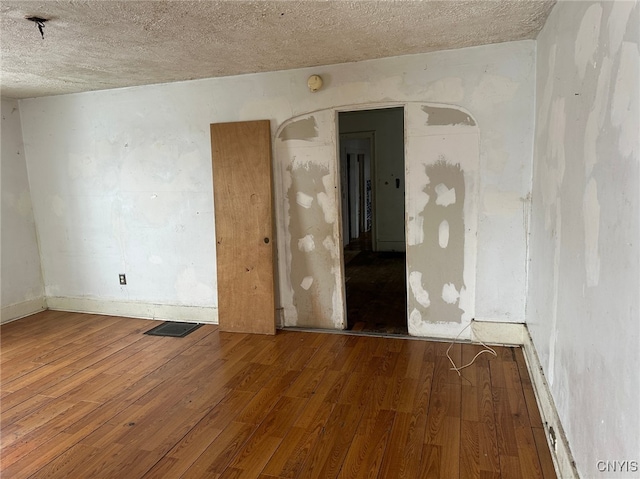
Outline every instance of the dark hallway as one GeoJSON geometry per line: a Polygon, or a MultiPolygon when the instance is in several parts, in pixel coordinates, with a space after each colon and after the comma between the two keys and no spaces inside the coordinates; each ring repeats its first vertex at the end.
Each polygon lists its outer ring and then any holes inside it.
{"type": "Polygon", "coordinates": [[[404,142],[404,107],[373,109],[339,113],[339,125],[342,227],[343,238],[347,313],[347,326],[349,330],[386,334],[407,335],[405,227],[404,142]]]}

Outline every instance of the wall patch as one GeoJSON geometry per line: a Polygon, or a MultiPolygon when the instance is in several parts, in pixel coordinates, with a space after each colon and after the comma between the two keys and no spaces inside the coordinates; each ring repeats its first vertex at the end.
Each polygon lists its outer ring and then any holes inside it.
{"type": "Polygon", "coordinates": [[[288,140],[297,140],[310,141],[314,138],[318,138],[318,129],[315,117],[311,115],[310,117],[294,121],[285,126],[279,134],[278,138],[285,141],[288,140]]]}
{"type": "Polygon", "coordinates": [[[427,119],[426,126],[457,125],[476,126],[476,123],[470,115],[456,108],[446,108],[427,106],[423,106],[422,109],[427,115],[427,119]]]}

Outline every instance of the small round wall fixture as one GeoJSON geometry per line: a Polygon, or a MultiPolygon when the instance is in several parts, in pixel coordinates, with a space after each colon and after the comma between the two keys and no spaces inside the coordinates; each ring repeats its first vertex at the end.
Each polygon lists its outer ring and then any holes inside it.
{"type": "Polygon", "coordinates": [[[323,82],[322,78],[318,75],[311,75],[308,79],[307,83],[308,87],[311,92],[316,92],[322,88],[323,82]]]}

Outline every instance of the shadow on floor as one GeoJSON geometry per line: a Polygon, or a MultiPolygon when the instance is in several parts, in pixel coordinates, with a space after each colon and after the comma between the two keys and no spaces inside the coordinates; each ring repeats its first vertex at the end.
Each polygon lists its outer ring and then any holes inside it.
{"type": "Polygon", "coordinates": [[[392,334],[407,335],[406,297],[405,252],[382,252],[345,250],[345,270],[348,330],[392,334]]]}

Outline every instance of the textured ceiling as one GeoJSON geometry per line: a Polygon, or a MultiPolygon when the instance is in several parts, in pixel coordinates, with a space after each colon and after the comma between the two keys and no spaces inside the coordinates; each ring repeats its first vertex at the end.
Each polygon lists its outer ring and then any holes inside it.
{"type": "Polygon", "coordinates": [[[536,38],[555,1],[222,1],[10,1],[0,0],[1,95],[5,97],[23,98],[158,83],[332,64],[501,42],[536,38]],[[43,41],[34,23],[24,18],[33,15],[47,18],[43,41]]]}

